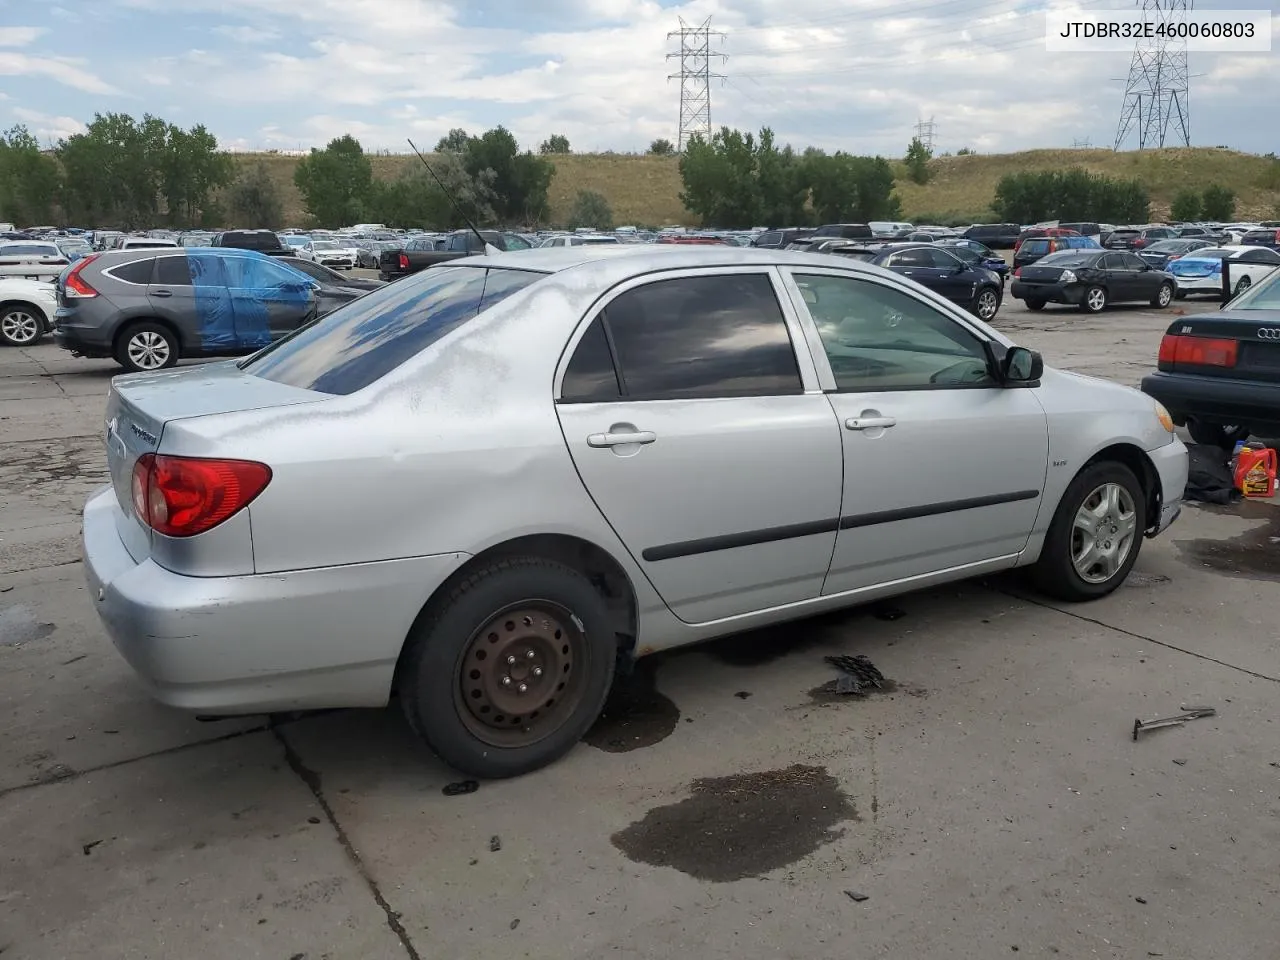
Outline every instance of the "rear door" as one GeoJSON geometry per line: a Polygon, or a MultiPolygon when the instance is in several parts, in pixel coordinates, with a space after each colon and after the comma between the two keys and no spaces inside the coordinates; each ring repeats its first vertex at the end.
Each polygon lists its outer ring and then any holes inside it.
{"type": "Polygon", "coordinates": [[[1132,253],[1121,253],[1114,255],[1118,261],[1117,274],[1123,278],[1121,282],[1125,291],[1123,298],[1112,296],[1112,300],[1123,299],[1132,301],[1149,300],[1155,296],[1160,282],[1157,273],[1137,255],[1132,253]]]}
{"type": "Polygon", "coordinates": [[[670,609],[685,622],[703,623],[818,597],[830,561],[840,507],[842,472],[841,433],[830,405],[818,387],[811,359],[789,301],[779,297],[777,271],[755,267],[673,272],[635,280],[612,292],[608,301],[587,316],[566,353],[558,379],[557,410],[568,447],[583,483],[602,513],[670,609]]]}
{"type": "MultiPolygon", "coordinates": [[[[202,344],[203,334],[201,323],[201,311],[197,305],[191,270],[185,251],[170,255],[161,255],[150,261],[146,261],[151,268],[147,290],[148,301],[157,315],[169,321],[177,329],[181,344],[197,345],[202,344]]],[[[120,276],[118,271],[113,275],[120,276]]]]}

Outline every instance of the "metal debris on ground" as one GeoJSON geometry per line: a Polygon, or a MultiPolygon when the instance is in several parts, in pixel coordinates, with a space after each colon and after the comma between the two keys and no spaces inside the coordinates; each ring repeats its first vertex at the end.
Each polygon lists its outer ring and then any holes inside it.
{"type": "Polygon", "coordinates": [[[1179,758],[1175,758],[1172,762],[1177,765],[1185,765],[1188,761],[1185,759],[1179,758]]]}
{"type": "Polygon", "coordinates": [[[869,899],[869,895],[864,894],[849,890],[844,890],[845,895],[855,902],[863,902],[869,899]]]}
{"type": "Polygon", "coordinates": [[[447,784],[441,789],[444,796],[454,796],[467,794],[475,792],[478,788],[478,782],[474,780],[466,780],[447,784]]]}
{"type": "Polygon", "coordinates": [[[1132,737],[1134,741],[1138,740],[1141,733],[1155,729],[1173,726],[1179,726],[1190,720],[1216,716],[1216,709],[1208,707],[1189,707],[1183,706],[1183,713],[1176,716],[1148,721],[1135,719],[1133,728],[1132,737]]]}
{"type": "Polygon", "coordinates": [[[862,655],[851,656],[836,656],[828,655],[823,659],[843,673],[837,680],[835,689],[838,694],[860,695],[866,692],[867,688],[881,688],[886,682],[884,676],[867,657],[862,655]]]}

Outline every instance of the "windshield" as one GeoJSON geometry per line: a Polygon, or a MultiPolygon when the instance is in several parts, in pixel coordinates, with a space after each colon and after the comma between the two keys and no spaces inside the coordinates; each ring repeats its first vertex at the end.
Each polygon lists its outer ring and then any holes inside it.
{"type": "Polygon", "coordinates": [[[1250,288],[1236,296],[1230,303],[1229,309],[1280,311],[1280,269],[1272,271],[1268,276],[1253,284],[1250,288]]]}
{"type": "Polygon", "coordinates": [[[335,250],[340,248],[337,243],[330,241],[315,241],[312,245],[314,250],[335,250]]]}
{"type": "Polygon", "coordinates": [[[1194,241],[1180,240],[1163,240],[1153,244],[1147,248],[1147,252],[1166,253],[1178,253],[1186,251],[1194,245],[1194,241]]]}
{"type": "Polygon", "coordinates": [[[240,363],[241,368],[265,379],[323,393],[347,395],[368,386],[462,324],[516,292],[544,277],[544,273],[477,267],[435,267],[372,292],[316,320],[240,363]]]}
{"type": "Polygon", "coordinates": [[[286,244],[297,247],[302,246],[309,242],[309,238],[305,236],[289,235],[285,235],[283,238],[286,244]]]}

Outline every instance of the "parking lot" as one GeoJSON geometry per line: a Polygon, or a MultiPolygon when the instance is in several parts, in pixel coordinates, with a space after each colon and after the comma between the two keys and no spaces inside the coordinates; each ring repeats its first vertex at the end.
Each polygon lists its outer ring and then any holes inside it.
{"type": "MultiPolygon", "coordinates": [[[[587,958],[693,956],[984,958],[996,957],[1263,958],[1280,942],[1280,727],[1275,708],[1280,681],[1280,509],[1258,500],[1226,508],[1189,505],[1167,535],[1146,543],[1131,580],[1107,600],[1066,608],[1038,598],[1012,577],[969,583],[642,661],[585,742],[552,768],[455,796],[443,792],[456,778],[410,736],[397,709],[202,722],[151,703],[101,630],[79,566],[79,512],[89,492],[105,482],[102,406],[114,363],[76,359],[50,344],[0,351],[0,751],[0,956],[20,958],[183,957],[288,960],[472,957],[587,958]],[[866,654],[893,683],[863,699],[832,694],[823,654],[866,654]],[[1132,740],[1133,721],[1176,714],[1184,704],[1214,706],[1218,715],[1132,740]]],[[[1160,335],[1176,314],[1213,306],[1186,301],[1167,311],[1125,307],[1090,316],[1062,307],[1032,313],[1007,300],[994,324],[1056,366],[1133,385],[1153,366],[1160,335]]]]}

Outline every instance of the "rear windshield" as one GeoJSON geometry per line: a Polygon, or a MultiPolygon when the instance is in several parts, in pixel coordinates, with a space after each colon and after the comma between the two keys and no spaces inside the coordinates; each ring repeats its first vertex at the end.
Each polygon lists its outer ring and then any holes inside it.
{"type": "Polygon", "coordinates": [[[1139,236],[1140,231],[1128,229],[1117,229],[1111,233],[1111,237],[1124,237],[1139,236]]]}
{"type": "Polygon", "coordinates": [[[1024,241],[1019,252],[1034,255],[1047,253],[1049,249],[1049,240],[1046,238],[1034,238],[1024,241]]]}
{"type": "Polygon", "coordinates": [[[1036,262],[1036,266],[1048,266],[1065,268],[1090,266],[1097,261],[1097,254],[1077,251],[1062,251],[1045,257],[1036,262]]]}
{"type": "Polygon", "coordinates": [[[479,313],[547,275],[519,270],[460,267],[436,267],[369,293],[306,326],[241,363],[241,368],[265,379],[327,394],[346,395],[368,386],[479,313]]]}
{"type": "Polygon", "coordinates": [[[1246,244],[1257,242],[1269,243],[1274,241],[1279,231],[1268,229],[1263,230],[1253,230],[1248,232],[1243,235],[1242,242],[1246,244]]]}
{"type": "Polygon", "coordinates": [[[1223,260],[1231,258],[1236,251],[1220,248],[1204,248],[1192,252],[1188,258],[1206,258],[1223,260]]]}

